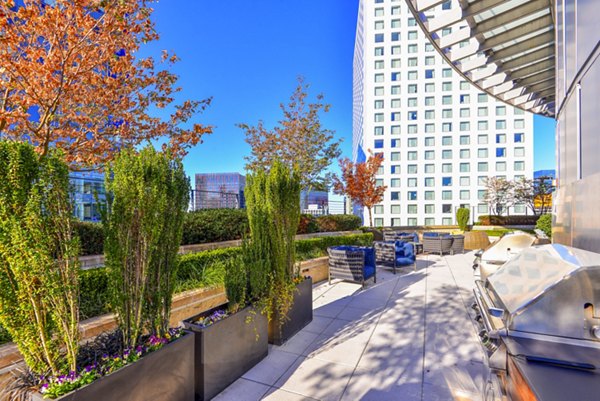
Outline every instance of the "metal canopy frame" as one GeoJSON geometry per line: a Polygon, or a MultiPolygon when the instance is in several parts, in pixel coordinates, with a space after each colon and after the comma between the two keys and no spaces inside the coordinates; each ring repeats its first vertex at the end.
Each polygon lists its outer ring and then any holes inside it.
{"type": "Polygon", "coordinates": [[[441,7],[448,0],[406,0],[409,8],[425,34],[436,49],[457,72],[481,90],[504,102],[527,111],[551,117],[555,116],[555,53],[554,49],[555,35],[555,14],[551,0],[455,0],[452,8],[446,10],[441,7]]]}

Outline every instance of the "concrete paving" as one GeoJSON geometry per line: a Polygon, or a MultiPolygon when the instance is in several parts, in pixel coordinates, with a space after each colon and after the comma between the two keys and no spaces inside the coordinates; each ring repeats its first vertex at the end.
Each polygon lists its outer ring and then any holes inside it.
{"type": "Polygon", "coordinates": [[[484,377],[483,353],[478,341],[471,309],[473,278],[471,266],[474,258],[471,252],[452,256],[419,255],[416,272],[409,268],[402,268],[396,276],[384,268],[378,268],[378,280],[376,284],[371,283],[363,290],[359,285],[343,282],[325,283],[314,286],[314,321],[281,347],[271,346],[268,357],[215,398],[219,401],[281,400],[286,401],[306,400],[341,401],[352,400],[403,401],[480,400],[484,377]]]}

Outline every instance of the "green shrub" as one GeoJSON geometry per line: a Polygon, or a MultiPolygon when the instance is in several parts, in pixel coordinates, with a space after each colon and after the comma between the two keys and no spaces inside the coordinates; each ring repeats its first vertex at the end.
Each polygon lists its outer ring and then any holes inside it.
{"type": "Polygon", "coordinates": [[[296,251],[298,260],[305,260],[327,255],[327,248],[331,246],[347,245],[368,246],[372,246],[373,240],[373,233],[365,233],[363,234],[355,234],[343,236],[334,236],[322,237],[299,240],[296,241],[296,251]]]}
{"type": "Polygon", "coordinates": [[[479,215],[479,221],[480,225],[535,225],[539,216],[527,215],[500,216],[491,215],[479,215]]]}
{"type": "Polygon", "coordinates": [[[318,228],[319,233],[320,232],[351,231],[359,229],[362,223],[360,217],[353,215],[326,215],[317,217],[316,221],[318,228]]]}
{"type": "Polygon", "coordinates": [[[506,219],[504,216],[486,215],[480,215],[478,219],[482,226],[483,225],[505,225],[506,219]]]}
{"type": "Polygon", "coordinates": [[[76,221],[74,224],[74,228],[75,234],[79,237],[81,245],[81,256],[90,255],[99,255],[103,254],[103,249],[104,235],[103,228],[101,223],[96,223],[76,221]]]}
{"type": "Polygon", "coordinates": [[[544,214],[539,217],[536,224],[536,228],[542,230],[550,239],[552,236],[552,215],[550,214],[544,214]]]}
{"type": "Polygon", "coordinates": [[[1,325],[0,327],[0,345],[13,341],[12,340],[9,333],[1,325]]]}
{"type": "Polygon", "coordinates": [[[180,292],[197,288],[208,287],[216,285],[223,285],[225,273],[224,263],[234,258],[241,256],[241,248],[237,247],[232,247],[187,254],[179,256],[179,265],[175,287],[175,292],[180,292]]]}
{"type": "Polygon", "coordinates": [[[319,231],[319,227],[316,220],[315,216],[307,214],[301,215],[300,220],[298,227],[297,234],[306,234],[315,233],[319,231]]]}
{"type": "Polygon", "coordinates": [[[457,210],[456,215],[456,219],[460,229],[466,232],[469,221],[470,215],[470,210],[467,208],[462,208],[462,207],[457,210]]]}
{"type": "Polygon", "coordinates": [[[80,319],[82,320],[105,314],[110,312],[110,307],[109,286],[107,268],[98,268],[96,269],[84,270],[80,271],[79,279],[80,285],[80,319]]]}
{"type": "Polygon", "coordinates": [[[242,209],[207,209],[186,213],[184,220],[182,245],[206,243],[236,240],[241,239],[248,229],[248,220],[246,210],[242,209]]]}

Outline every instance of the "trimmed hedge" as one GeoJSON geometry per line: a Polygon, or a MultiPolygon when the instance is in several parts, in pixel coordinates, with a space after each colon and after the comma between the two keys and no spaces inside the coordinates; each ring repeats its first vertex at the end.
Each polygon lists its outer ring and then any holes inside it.
{"type": "Polygon", "coordinates": [[[242,209],[206,209],[187,213],[184,220],[183,231],[182,245],[218,242],[241,239],[243,235],[247,232],[248,222],[246,210],[242,209]]]}
{"type": "Polygon", "coordinates": [[[526,216],[522,215],[508,216],[481,215],[478,220],[481,225],[535,225],[537,221],[540,216],[526,216]]]}
{"type": "Polygon", "coordinates": [[[552,215],[550,214],[545,214],[541,216],[540,216],[536,224],[536,228],[542,230],[550,239],[552,236],[552,215]]]}
{"type": "Polygon", "coordinates": [[[353,215],[325,215],[323,216],[319,216],[316,220],[319,232],[349,231],[358,230],[362,224],[360,217],[353,215]]]}
{"type": "Polygon", "coordinates": [[[98,255],[103,254],[103,245],[104,237],[103,228],[101,223],[94,223],[77,221],[74,225],[74,230],[80,239],[81,251],[81,256],[90,255],[98,255]]]}

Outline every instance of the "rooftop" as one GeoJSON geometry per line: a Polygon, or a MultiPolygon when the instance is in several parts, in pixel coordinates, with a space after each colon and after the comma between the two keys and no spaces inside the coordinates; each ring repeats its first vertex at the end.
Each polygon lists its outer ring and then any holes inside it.
{"type": "Polygon", "coordinates": [[[361,290],[360,285],[343,282],[316,285],[313,292],[314,304],[314,320],[282,347],[273,346],[266,358],[218,396],[217,401],[288,400],[369,400],[386,401],[479,400],[484,376],[483,356],[471,315],[473,276],[471,267],[474,255],[470,252],[452,256],[420,255],[417,262],[417,272],[406,266],[396,275],[382,268],[378,268],[377,282],[361,290]]]}

